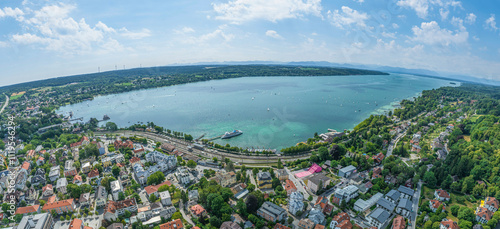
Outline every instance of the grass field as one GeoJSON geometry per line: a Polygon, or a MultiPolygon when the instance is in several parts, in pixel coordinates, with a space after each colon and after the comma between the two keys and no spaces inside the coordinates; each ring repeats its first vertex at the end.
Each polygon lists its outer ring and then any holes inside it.
{"type": "MultiPolygon", "coordinates": [[[[450,195],[450,201],[444,203],[447,209],[447,218],[452,220],[454,221],[458,221],[458,218],[452,215],[450,210],[449,210],[451,206],[455,205],[462,206],[467,206],[467,207],[475,210],[479,203],[473,202],[472,203],[470,199],[471,197],[467,195],[463,195],[459,194],[449,193],[450,195]],[[463,200],[463,203],[459,203],[458,200],[459,198],[463,200]]],[[[422,195],[423,193],[423,198],[422,203],[429,200],[434,199],[434,193],[435,189],[430,188],[424,185],[423,188],[422,195]]]]}
{"type": "Polygon", "coordinates": [[[479,117],[484,116],[482,115],[475,115],[471,116],[470,120],[473,122],[476,122],[479,117]]]}
{"type": "Polygon", "coordinates": [[[21,98],[26,92],[24,91],[20,91],[22,92],[14,93],[10,96],[10,100],[15,100],[21,98]]]}

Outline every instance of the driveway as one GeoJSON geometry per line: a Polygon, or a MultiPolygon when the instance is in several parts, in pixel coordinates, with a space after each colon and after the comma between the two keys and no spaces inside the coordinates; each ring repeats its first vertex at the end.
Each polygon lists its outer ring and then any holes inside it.
{"type": "Polygon", "coordinates": [[[310,195],[312,195],[313,194],[309,193],[302,180],[297,179],[287,167],[285,167],[285,169],[289,176],[289,179],[294,183],[297,188],[297,190],[303,193],[306,200],[308,199],[310,195]]]}

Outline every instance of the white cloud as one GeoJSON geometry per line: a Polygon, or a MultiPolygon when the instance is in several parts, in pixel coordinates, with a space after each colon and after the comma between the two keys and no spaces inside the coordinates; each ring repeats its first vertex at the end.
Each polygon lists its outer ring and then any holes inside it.
{"type": "Polygon", "coordinates": [[[425,19],[428,15],[430,7],[435,5],[438,6],[443,7],[442,12],[440,11],[441,17],[445,16],[447,17],[449,12],[447,12],[449,7],[459,8],[463,9],[463,8],[460,1],[448,0],[398,0],[397,5],[402,7],[414,9],[418,17],[425,19]]]}
{"type": "Polygon", "coordinates": [[[17,15],[18,20],[27,32],[10,35],[10,42],[25,45],[33,45],[33,47],[57,52],[63,55],[68,55],[94,53],[100,54],[106,52],[118,51],[125,49],[117,40],[113,38],[116,34],[133,39],[139,39],[145,37],[150,36],[150,31],[146,29],[136,32],[130,32],[126,28],[120,29],[119,33],[113,28],[108,26],[100,21],[93,26],[89,25],[84,18],[76,20],[69,14],[76,9],[75,5],[60,3],[58,4],[46,5],[37,10],[26,8],[25,13],[19,10],[3,10],[0,15],[17,15]]]}
{"type": "Polygon", "coordinates": [[[181,31],[184,33],[191,33],[196,31],[192,28],[190,27],[183,27],[181,31]]]}
{"type": "Polygon", "coordinates": [[[381,33],[382,36],[388,38],[396,39],[396,37],[395,33],[388,33],[384,31],[384,32],[381,33]]]}
{"type": "Polygon", "coordinates": [[[333,12],[329,11],[328,12],[328,16],[334,26],[341,28],[343,28],[346,26],[350,26],[354,24],[358,26],[359,27],[364,27],[366,26],[365,21],[369,18],[368,14],[364,13],[361,13],[346,6],[341,6],[342,12],[339,12],[339,10],[334,10],[333,12]]]}
{"type": "Polygon", "coordinates": [[[12,17],[16,19],[17,20],[23,20],[23,18],[24,12],[18,8],[13,9],[10,7],[5,7],[2,9],[0,9],[0,18],[7,17],[12,17]]]}
{"type": "Polygon", "coordinates": [[[457,31],[453,32],[449,30],[440,28],[440,27],[436,21],[432,21],[427,23],[423,22],[420,27],[414,26],[412,29],[414,36],[411,40],[422,43],[430,45],[439,45],[448,46],[452,44],[465,44],[468,38],[468,33],[463,26],[457,31]]]}
{"type": "Polygon", "coordinates": [[[443,20],[447,19],[448,16],[450,12],[449,11],[449,10],[442,8],[441,7],[439,11],[440,13],[441,19],[443,20]]]}
{"type": "Polygon", "coordinates": [[[427,0],[401,0],[397,2],[397,5],[403,7],[407,7],[415,10],[417,14],[420,18],[425,18],[427,17],[429,5],[427,0]]]}
{"type": "Polygon", "coordinates": [[[278,39],[282,39],[284,38],[275,31],[273,30],[267,30],[265,34],[267,36],[278,39]]]}
{"type": "Polygon", "coordinates": [[[361,4],[362,3],[364,3],[364,0],[352,0],[361,4]]]}
{"type": "Polygon", "coordinates": [[[151,32],[149,29],[145,29],[145,28],[140,31],[136,32],[132,32],[126,29],[127,28],[124,28],[120,29],[120,35],[130,39],[143,39],[143,38],[151,36],[151,32]]]}
{"type": "Polygon", "coordinates": [[[472,24],[476,21],[476,17],[477,18],[475,14],[471,13],[469,13],[466,17],[466,23],[471,24],[472,24]]]}
{"type": "Polygon", "coordinates": [[[398,29],[399,27],[399,25],[395,23],[392,23],[392,27],[395,29],[398,29]]]}
{"type": "Polygon", "coordinates": [[[485,27],[494,31],[498,30],[498,27],[496,25],[495,16],[496,15],[492,14],[491,15],[485,22],[485,27]]]}
{"type": "Polygon", "coordinates": [[[232,23],[238,24],[247,21],[262,19],[274,22],[285,19],[296,18],[300,18],[306,15],[313,15],[321,17],[321,0],[233,0],[226,3],[219,3],[221,4],[213,3],[212,5],[214,10],[217,14],[216,19],[229,21],[232,23]]]}

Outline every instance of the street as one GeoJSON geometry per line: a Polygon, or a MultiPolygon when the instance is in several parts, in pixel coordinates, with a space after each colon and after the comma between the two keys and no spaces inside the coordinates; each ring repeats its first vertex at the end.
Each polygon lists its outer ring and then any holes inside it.
{"type": "Polygon", "coordinates": [[[416,219],[418,211],[419,206],[418,205],[421,193],[422,184],[422,180],[420,180],[417,184],[417,189],[415,192],[413,201],[414,205],[413,206],[413,212],[409,215],[411,215],[411,221],[410,219],[411,224],[409,227],[409,229],[415,229],[416,219]]]}

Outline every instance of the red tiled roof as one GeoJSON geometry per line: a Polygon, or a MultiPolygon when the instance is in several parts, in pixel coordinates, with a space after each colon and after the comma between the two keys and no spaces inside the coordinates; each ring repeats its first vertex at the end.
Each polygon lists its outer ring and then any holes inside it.
{"type": "Polygon", "coordinates": [[[313,228],[316,229],[323,229],[326,227],[320,224],[315,224],[317,225],[313,228]]]}
{"type": "Polygon", "coordinates": [[[76,218],[72,220],[71,224],[70,224],[68,229],[79,229],[81,228],[83,223],[82,220],[81,220],[77,218],[76,218]]]}
{"type": "Polygon", "coordinates": [[[158,191],[158,190],[161,186],[166,185],[170,186],[171,184],[171,182],[170,181],[166,181],[162,183],[157,185],[151,185],[144,188],[146,191],[148,195],[148,196],[153,193],[157,191],[158,191]]]}
{"type": "Polygon", "coordinates": [[[81,183],[83,181],[81,176],[77,174],[77,175],[74,176],[74,178],[73,182],[77,181],[78,179],[81,183]]]}
{"type": "MultiPolygon", "coordinates": [[[[436,200],[430,200],[431,208],[436,209],[442,204],[440,201],[436,200]]],[[[444,210],[444,207],[443,208],[444,210]]]]}
{"type": "Polygon", "coordinates": [[[115,213],[116,210],[126,208],[131,206],[136,205],[135,199],[131,198],[133,199],[124,199],[126,200],[116,202],[111,200],[108,201],[105,206],[104,209],[105,212],[115,213]]]}
{"type": "Polygon", "coordinates": [[[343,222],[341,221],[348,220],[349,222],[350,218],[349,215],[347,213],[343,212],[342,212],[338,214],[333,217],[332,221],[336,221],[338,223],[343,222]]]}
{"type": "Polygon", "coordinates": [[[48,184],[42,188],[42,192],[44,192],[49,189],[49,190],[53,190],[53,188],[52,184],[48,184]]]}
{"type": "Polygon", "coordinates": [[[345,220],[343,221],[336,226],[337,227],[341,228],[342,229],[352,229],[353,227],[350,221],[349,220],[345,220]]]}
{"type": "Polygon", "coordinates": [[[293,190],[297,190],[296,186],[294,185],[293,181],[289,180],[288,178],[285,182],[285,189],[286,191],[293,190]]]}
{"type": "Polygon", "coordinates": [[[281,223],[277,223],[273,229],[290,229],[292,228],[279,224],[281,223]]]}
{"type": "Polygon", "coordinates": [[[490,205],[497,209],[499,208],[499,202],[496,198],[492,197],[487,197],[485,201],[485,205],[490,205]]]}
{"type": "Polygon", "coordinates": [[[205,209],[200,205],[199,204],[192,206],[190,209],[192,213],[196,215],[201,215],[204,211],[205,213],[205,209]]]}
{"type": "Polygon", "coordinates": [[[89,178],[98,177],[99,175],[99,170],[97,169],[93,169],[95,170],[91,170],[88,175],[89,178]]]}
{"type": "Polygon", "coordinates": [[[404,229],[406,226],[406,222],[402,216],[398,215],[398,216],[394,218],[393,223],[392,229],[404,229]]]}
{"type": "Polygon", "coordinates": [[[42,210],[49,212],[50,212],[50,210],[58,207],[67,206],[71,206],[73,203],[74,199],[65,199],[67,200],[63,200],[50,203],[46,203],[43,207],[42,210]]]}
{"type": "Polygon", "coordinates": [[[160,225],[160,229],[179,229],[183,228],[183,225],[181,220],[179,219],[175,219],[177,220],[174,220],[170,222],[163,224],[160,225]]]}
{"type": "Polygon", "coordinates": [[[40,206],[41,205],[35,205],[31,206],[21,207],[16,210],[15,214],[25,214],[30,213],[37,212],[40,206]]]}
{"type": "Polygon", "coordinates": [[[446,191],[441,189],[438,189],[434,191],[438,192],[437,193],[439,197],[448,198],[450,198],[450,196],[446,191]]]}
{"type": "Polygon", "coordinates": [[[458,222],[451,221],[453,220],[450,220],[446,221],[442,221],[441,224],[442,225],[446,228],[449,229],[459,229],[459,227],[457,223],[458,222]]]}
{"type": "Polygon", "coordinates": [[[486,208],[482,207],[478,207],[478,209],[476,215],[488,221],[492,218],[493,214],[493,212],[492,212],[486,208]]]}
{"type": "Polygon", "coordinates": [[[30,164],[28,161],[24,161],[22,165],[22,169],[29,170],[30,164]]]}
{"type": "Polygon", "coordinates": [[[132,164],[140,161],[140,158],[136,157],[133,157],[128,161],[132,164]]]}

